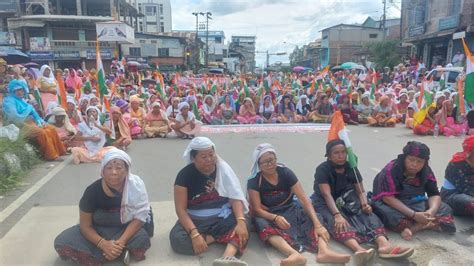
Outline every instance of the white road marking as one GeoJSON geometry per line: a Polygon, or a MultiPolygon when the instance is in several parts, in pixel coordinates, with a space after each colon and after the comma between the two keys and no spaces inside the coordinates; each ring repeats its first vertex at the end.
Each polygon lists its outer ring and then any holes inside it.
{"type": "Polygon", "coordinates": [[[17,209],[24,203],[43,186],[68,164],[72,161],[72,155],[62,162],[55,168],[53,170],[43,177],[37,182],[18,198],[10,204],[10,205],[0,212],[0,224],[13,213],[17,209]]]}

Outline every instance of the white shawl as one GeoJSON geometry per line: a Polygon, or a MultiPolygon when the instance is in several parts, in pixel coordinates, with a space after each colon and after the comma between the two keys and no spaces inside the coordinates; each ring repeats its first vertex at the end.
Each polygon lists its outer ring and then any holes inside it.
{"type": "Polygon", "coordinates": [[[119,159],[125,162],[128,167],[128,174],[126,178],[125,185],[123,189],[120,213],[122,224],[126,224],[132,220],[136,219],[146,223],[149,217],[150,206],[146,189],[144,182],[139,176],[132,174],[131,169],[131,159],[128,154],[121,150],[114,148],[105,153],[101,163],[101,175],[103,178],[103,171],[108,162],[114,159],[119,159]]]}
{"type": "MultiPolygon", "coordinates": [[[[236,200],[240,200],[244,206],[244,212],[248,213],[249,209],[249,205],[247,200],[243,192],[238,178],[233,170],[228,163],[224,161],[221,157],[217,156],[218,158],[216,166],[216,176],[215,187],[217,191],[220,196],[225,197],[236,200]]],[[[186,149],[183,155],[183,159],[184,159],[187,165],[192,163],[192,159],[190,154],[191,150],[206,150],[215,147],[214,143],[208,138],[204,137],[195,137],[189,144],[186,149]]]]}

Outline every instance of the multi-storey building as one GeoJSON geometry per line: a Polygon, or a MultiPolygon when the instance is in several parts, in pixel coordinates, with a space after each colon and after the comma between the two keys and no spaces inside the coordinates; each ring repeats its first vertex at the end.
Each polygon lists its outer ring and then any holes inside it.
{"type": "MultiPolygon", "coordinates": [[[[64,68],[91,68],[95,66],[97,32],[96,31],[96,23],[114,21],[121,21],[136,29],[140,13],[127,0],[63,0],[59,1],[37,0],[15,0],[16,11],[14,16],[7,19],[8,31],[16,36],[16,42],[18,47],[29,54],[32,61],[39,63],[46,63],[53,67],[64,68]]],[[[102,59],[106,68],[111,62],[112,58],[121,56],[118,42],[100,42],[102,59]]]]}
{"type": "Polygon", "coordinates": [[[403,41],[413,44],[412,55],[423,61],[427,67],[435,67],[438,65],[445,65],[453,62],[455,65],[462,66],[464,62],[457,60],[452,61],[456,53],[460,55],[464,54],[461,40],[459,38],[463,36],[470,47],[471,51],[474,50],[474,1],[470,0],[402,0],[402,33],[403,41]]]}
{"type": "Polygon", "coordinates": [[[141,13],[145,16],[139,18],[139,22],[138,29],[139,32],[155,34],[155,33],[172,32],[172,11],[171,7],[170,0],[131,0],[132,5],[141,13]]]}

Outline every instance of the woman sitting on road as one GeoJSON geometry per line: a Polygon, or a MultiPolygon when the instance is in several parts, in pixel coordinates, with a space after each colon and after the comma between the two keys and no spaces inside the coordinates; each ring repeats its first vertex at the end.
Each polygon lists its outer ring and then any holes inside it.
{"type": "Polygon", "coordinates": [[[295,123],[299,122],[296,115],[296,111],[294,103],[291,100],[291,96],[288,94],[283,96],[278,107],[278,114],[277,119],[278,123],[295,123]]]}
{"type": "Polygon", "coordinates": [[[358,125],[358,113],[355,109],[350,101],[349,95],[345,94],[340,97],[338,101],[339,103],[337,106],[338,110],[340,110],[343,115],[344,122],[351,125],[358,125]]]}
{"type": "Polygon", "coordinates": [[[367,92],[361,95],[361,104],[357,105],[356,109],[358,113],[358,119],[359,123],[366,124],[368,123],[368,119],[372,113],[374,105],[370,102],[370,94],[371,93],[367,92]]]}
{"type": "Polygon", "coordinates": [[[316,259],[318,263],[346,263],[350,260],[350,256],[337,253],[328,248],[329,234],[320,221],[309,199],[306,195],[301,184],[293,172],[288,168],[277,163],[276,152],[272,145],[265,143],[257,146],[253,154],[254,163],[252,168],[251,177],[248,181],[247,186],[250,203],[252,207],[254,222],[261,240],[270,244],[288,257],[282,260],[280,265],[302,265],[306,263],[306,259],[300,252],[306,250],[312,252],[318,251],[316,259]],[[298,197],[299,203],[293,199],[294,194],[298,197]]]}
{"type": "Polygon", "coordinates": [[[248,210],[248,205],[238,179],[231,167],[221,158],[216,154],[215,147],[210,139],[203,137],[196,137],[189,144],[184,153],[183,157],[187,165],[178,173],[174,187],[175,208],[179,220],[170,232],[170,241],[172,249],[179,254],[190,255],[199,255],[206,251],[209,245],[213,243],[220,243],[226,245],[223,257],[214,261],[214,266],[223,265],[248,265],[234,257],[239,253],[241,256],[249,237],[245,215],[248,210]]]}
{"type": "Polygon", "coordinates": [[[271,95],[267,95],[263,97],[263,101],[261,101],[258,114],[260,115],[263,121],[263,123],[267,124],[272,123],[276,123],[275,110],[275,108],[272,102],[272,98],[271,95]]]}
{"type": "Polygon", "coordinates": [[[253,103],[252,99],[248,97],[244,99],[243,104],[240,108],[239,113],[238,117],[237,115],[237,120],[238,120],[240,124],[250,124],[261,123],[261,118],[256,114],[256,110],[253,103]]]}
{"type": "Polygon", "coordinates": [[[453,156],[446,169],[445,174],[445,179],[441,191],[442,200],[452,208],[455,215],[474,217],[474,178],[472,178],[474,175],[474,136],[469,136],[464,141],[462,146],[464,151],[457,153],[453,156]]]}
{"type": "Polygon", "coordinates": [[[170,124],[167,116],[164,110],[161,109],[161,103],[157,101],[152,103],[150,111],[145,118],[145,127],[144,132],[148,138],[152,138],[157,136],[162,138],[166,138],[168,133],[171,131],[170,124]]]}
{"type": "Polygon", "coordinates": [[[109,144],[116,147],[120,149],[126,150],[132,142],[131,134],[130,129],[127,123],[123,117],[121,110],[118,106],[112,106],[110,111],[112,118],[112,122],[114,127],[115,137],[114,139],[111,139],[109,135],[107,135],[109,144]]]}
{"type": "Polygon", "coordinates": [[[309,100],[308,96],[304,95],[301,95],[298,100],[296,107],[298,119],[301,123],[302,122],[306,123],[308,120],[309,114],[312,112],[310,103],[309,105],[309,100]]]}
{"type": "Polygon", "coordinates": [[[326,94],[322,94],[324,95],[321,95],[317,102],[316,102],[314,111],[308,115],[311,121],[322,123],[330,123],[332,119],[332,117],[334,113],[334,108],[332,104],[330,103],[329,98],[326,94]]]}
{"type": "Polygon", "coordinates": [[[203,104],[201,108],[203,122],[207,124],[215,124],[217,119],[217,110],[218,112],[217,104],[217,100],[211,95],[206,95],[204,98],[203,104]]]}
{"type": "Polygon", "coordinates": [[[335,239],[351,249],[355,252],[355,261],[356,265],[366,265],[373,257],[375,252],[373,248],[367,249],[359,244],[369,242],[376,242],[378,249],[378,253],[381,258],[405,258],[411,256],[415,250],[408,248],[390,245],[383,224],[377,216],[372,212],[372,208],[368,203],[359,169],[351,167],[347,161],[347,150],[344,141],[337,139],[328,142],[326,146],[326,155],[328,159],[316,168],[314,187],[313,202],[314,207],[322,217],[326,227],[335,239]]]}
{"type": "Polygon", "coordinates": [[[236,105],[231,95],[229,94],[228,94],[223,97],[223,101],[220,105],[219,115],[225,125],[239,123],[236,119],[237,115],[236,109],[236,105]]]}
{"type": "Polygon", "coordinates": [[[196,119],[194,115],[190,110],[190,105],[186,102],[181,102],[178,107],[180,112],[176,118],[176,122],[173,127],[173,131],[174,130],[178,137],[185,139],[192,139],[195,135],[200,133],[202,122],[196,119]]]}
{"type": "Polygon", "coordinates": [[[466,128],[465,124],[459,123],[457,121],[457,111],[452,100],[445,100],[442,105],[441,110],[435,115],[435,119],[439,126],[440,134],[443,134],[448,137],[451,136],[458,136],[465,132],[466,128]]]}
{"type": "Polygon", "coordinates": [[[61,107],[57,107],[52,110],[51,115],[48,121],[48,123],[54,126],[59,137],[63,143],[66,149],[82,145],[82,142],[74,140],[76,136],[77,132],[76,128],[71,124],[68,116],[65,110],[61,107]]]}
{"type": "Polygon", "coordinates": [[[380,173],[378,173],[373,182],[373,203],[374,211],[382,220],[387,227],[397,232],[401,232],[401,237],[409,241],[416,232],[427,229],[452,233],[456,231],[453,217],[449,206],[442,202],[435,177],[428,163],[430,156],[430,150],[425,144],[411,140],[403,149],[403,153],[384,167],[380,173]]]}
{"type": "Polygon", "coordinates": [[[28,103],[24,100],[27,90],[27,84],[24,82],[16,79],[9,82],[8,87],[9,94],[3,100],[3,113],[6,124],[13,123],[23,131],[28,139],[38,148],[40,153],[45,160],[51,161],[56,160],[60,161],[62,160],[59,156],[66,154],[66,149],[54,127],[46,124],[36,111],[33,106],[28,103]]]}
{"type": "Polygon", "coordinates": [[[131,159],[124,151],[114,148],[105,154],[101,164],[101,178],[87,187],[79,203],[80,213],[80,224],[67,229],[57,236],[54,242],[55,249],[62,259],[70,259],[77,262],[81,265],[101,265],[106,262],[115,260],[120,257],[127,266],[131,255],[134,260],[140,261],[145,259],[145,252],[150,246],[150,238],[153,234],[153,228],[152,215],[147,193],[144,182],[137,176],[131,173],[131,159]]]}
{"type": "Polygon", "coordinates": [[[391,105],[390,104],[390,98],[385,95],[379,98],[379,104],[374,107],[372,114],[368,119],[368,123],[370,126],[387,127],[395,127],[397,120],[395,116],[394,118],[394,110],[393,110],[391,105]]]}
{"type": "Polygon", "coordinates": [[[106,135],[111,135],[111,130],[107,127],[101,124],[99,117],[101,113],[99,109],[95,106],[91,106],[87,108],[86,113],[87,117],[85,121],[81,122],[78,127],[79,131],[78,135],[76,138],[77,140],[84,141],[84,147],[73,147],[71,150],[74,164],[86,163],[95,162],[101,162],[103,155],[112,147],[104,147],[106,140],[106,135]]]}
{"type": "Polygon", "coordinates": [[[142,100],[138,95],[134,95],[130,97],[130,120],[129,124],[132,136],[132,138],[139,138],[143,132],[146,113],[146,112],[143,107],[140,106],[142,100]]]}
{"type": "Polygon", "coordinates": [[[421,110],[417,113],[414,116],[414,126],[413,130],[414,134],[421,135],[433,135],[434,133],[435,126],[436,122],[435,113],[436,115],[436,107],[434,103],[425,110],[421,110]]]}

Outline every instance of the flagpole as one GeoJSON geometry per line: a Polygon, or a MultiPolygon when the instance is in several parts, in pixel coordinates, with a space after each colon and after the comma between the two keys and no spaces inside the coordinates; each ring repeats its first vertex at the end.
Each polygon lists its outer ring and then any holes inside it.
{"type": "MultiPolygon", "coordinates": [[[[364,193],[363,188],[362,190],[362,185],[361,185],[358,177],[357,172],[355,169],[355,167],[352,167],[356,180],[359,190],[361,194],[364,193]]],[[[365,204],[369,205],[368,204],[368,202],[363,203],[361,200],[362,207],[365,204]]],[[[363,196],[362,198],[365,200],[363,196]]]]}

